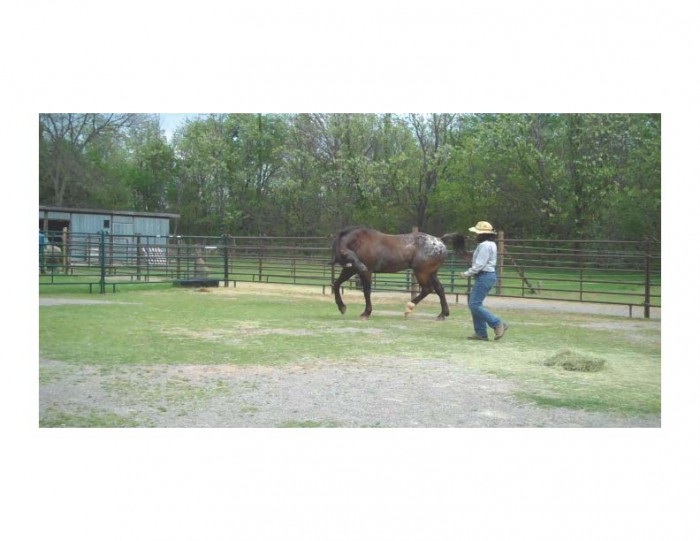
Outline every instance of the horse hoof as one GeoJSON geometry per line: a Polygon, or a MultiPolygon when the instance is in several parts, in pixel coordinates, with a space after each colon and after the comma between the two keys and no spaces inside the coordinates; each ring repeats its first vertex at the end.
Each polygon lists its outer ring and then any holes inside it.
{"type": "Polygon", "coordinates": [[[369,315],[364,314],[363,313],[360,317],[361,320],[366,321],[369,319],[369,315]]]}
{"type": "Polygon", "coordinates": [[[341,314],[345,314],[347,309],[347,307],[345,306],[340,306],[338,307],[341,314]]]}
{"type": "Polygon", "coordinates": [[[415,307],[415,303],[411,302],[407,302],[406,307],[406,309],[404,313],[404,316],[407,317],[412,313],[415,307]]]}
{"type": "Polygon", "coordinates": [[[437,321],[445,321],[445,316],[441,314],[442,315],[437,316],[437,321]]]}

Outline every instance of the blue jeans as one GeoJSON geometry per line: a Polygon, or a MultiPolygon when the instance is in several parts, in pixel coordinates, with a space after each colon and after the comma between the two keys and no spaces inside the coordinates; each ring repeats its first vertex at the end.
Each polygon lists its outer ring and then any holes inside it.
{"type": "Polygon", "coordinates": [[[497,281],[497,276],[495,272],[483,272],[474,277],[473,285],[470,293],[468,305],[472,315],[474,330],[476,334],[482,337],[488,337],[487,325],[494,329],[501,322],[500,318],[489,312],[483,305],[485,298],[497,281]]]}

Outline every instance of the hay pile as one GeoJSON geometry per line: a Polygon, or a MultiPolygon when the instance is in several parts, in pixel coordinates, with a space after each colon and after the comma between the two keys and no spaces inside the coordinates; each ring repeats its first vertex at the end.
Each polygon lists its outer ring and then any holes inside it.
{"type": "Polygon", "coordinates": [[[606,363],[605,359],[599,358],[569,349],[565,349],[558,352],[544,362],[544,366],[557,366],[570,371],[595,372],[603,370],[606,363]]]}

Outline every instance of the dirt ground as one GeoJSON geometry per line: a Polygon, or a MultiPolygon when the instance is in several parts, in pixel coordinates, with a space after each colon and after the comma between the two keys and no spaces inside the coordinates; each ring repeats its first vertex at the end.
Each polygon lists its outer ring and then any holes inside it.
{"type": "MultiPolygon", "coordinates": [[[[215,365],[134,366],[111,369],[77,366],[57,360],[41,359],[40,416],[42,426],[61,426],[59,414],[97,418],[98,427],[102,418],[128,419],[133,426],[179,427],[435,427],[660,427],[660,416],[630,418],[561,408],[543,408],[516,398],[518,384],[468,371],[449,361],[433,359],[384,358],[358,363],[314,363],[295,366],[266,367],[215,365]]],[[[522,308],[525,301],[529,310],[568,311],[627,315],[628,307],[491,298],[492,307],[522,308]]],[[[640,323],[631,319],[611,323],[633,328],[640,323]]],[[[40,300],[42,305],[67,301],[49,298],[40,300]]],[[[651,315],[660,326],[658,312],[651,315]]]]}
{"type": "Polygon", "coordinates": [[[341,427],[660,427],[659,417],[625,418],[560,408],[543,408],[519,401],[513,394],[518,388],[512,383],[466,371],[438,360],[387,359],[352,365],[339,363],[330,365],[271,367],[203,366],[165,366],[133,367],[106,374],[97,369],[86,368],[77,373],[61,361],[41,360],[41,366],[65,375],[56,381],[42,385],[40,392],[40,416],[49,419],[54,408],[80,415],[95,414],[95,409],[133,420],[136,426],[179,427],[293,427],[306,426],[341,427]],[[154,391],[152,398],[137,402],[128,397],[134,394],[114,391],[126,387],[133,390],[154,391]],[[175,400],[175,391],[180,389],[179,399],[175,400]]]}

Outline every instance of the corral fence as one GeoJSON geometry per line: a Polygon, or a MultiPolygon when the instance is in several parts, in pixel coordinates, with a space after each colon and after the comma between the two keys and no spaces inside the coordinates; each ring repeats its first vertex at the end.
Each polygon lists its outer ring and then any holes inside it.
{"type": "MultiPolygon", "coordinates": [[[[121,286],[170,282],[176,285],[210,284],[236,287],[236,282],[250,282],[320,286],[325,294],[341,269],[326,263],[330,260],[332,239],[328,237],[222,237],[110,235],[106,233],[82,234],[66,231],[49,233],[61,253],[40,252],[40,286],[70,285],[87,286],[92,291],[103,293],[121,286]]],[[[499,238],[499,280],[494,294],[499,296],[579,302],[627,305],[631,317],[633,307],[640,307],[647,319],[651,308],[661,307],[661,245],[654,241],[571,240],[511,239],[500,233],[499,238]]],[[[460,272],[470,267],[472,242],[465,254],[451,254],[439,273],[447,294],[468,295],[472,282],[460,278],[460,272]]],[[[374,274],[373,290],[417,293],[417,287],[410,271],[393,274],[374,274]]],[[[350,280],[345,287],[359,287],[359,283],[350,280]]]]}

